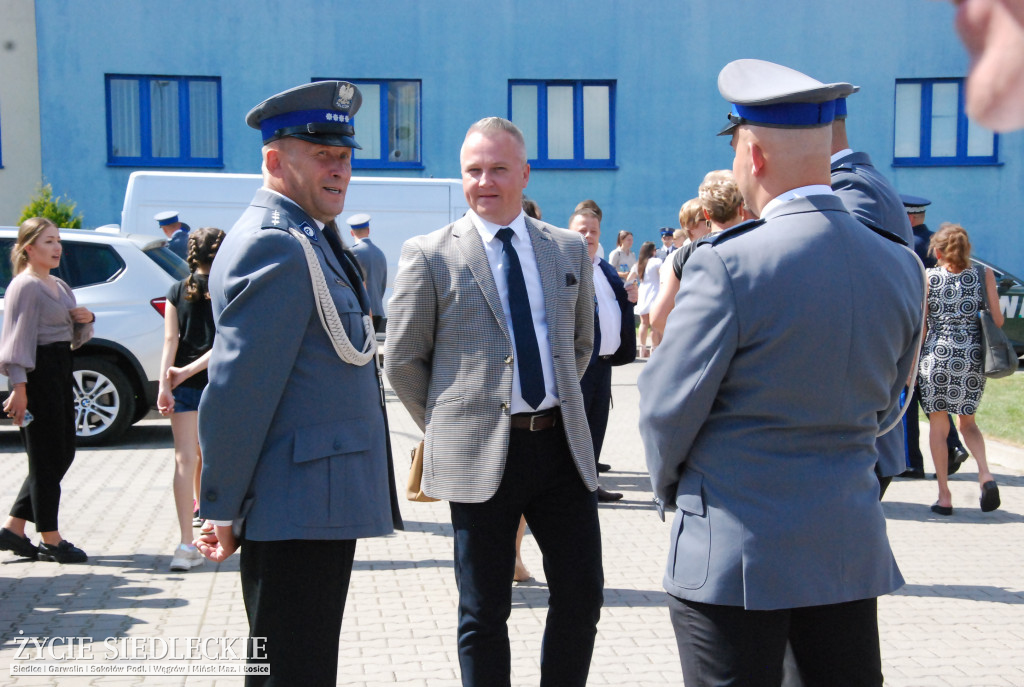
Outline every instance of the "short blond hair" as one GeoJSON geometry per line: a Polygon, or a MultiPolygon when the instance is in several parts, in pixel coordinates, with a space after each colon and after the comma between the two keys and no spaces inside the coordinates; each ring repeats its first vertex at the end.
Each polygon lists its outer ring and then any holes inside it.
{"type": "Polygon", "coordinates": [[[711,220],[719,224],[723,224],[736,216],[742,205],[743,199],[731,170],[723,169],[707,172],[700,186],[698,197],[702,206],[711,220]]]}
{"type": "Polygon", "coordinates": [[[701,222],[704,221],[702,206],[699,198],[694,198],[684,202],[679,211],[679,225],[684,230],[701,222]]]}

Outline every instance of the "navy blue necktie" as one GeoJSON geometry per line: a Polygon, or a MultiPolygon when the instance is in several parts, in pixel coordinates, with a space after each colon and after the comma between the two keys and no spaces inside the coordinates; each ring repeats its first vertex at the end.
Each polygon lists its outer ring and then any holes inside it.
{"type": "Polygon", "coordinates": [[[522,399],[535,410],[546,397],[544,377],[528,294],[519,257],[511,242],[514,233],[510,227],[504,227],[497,232],[496,237],[503,242],[503,249],[506,256],[506,273],[509,305],[516,351],[516,355],[522,399]]]}

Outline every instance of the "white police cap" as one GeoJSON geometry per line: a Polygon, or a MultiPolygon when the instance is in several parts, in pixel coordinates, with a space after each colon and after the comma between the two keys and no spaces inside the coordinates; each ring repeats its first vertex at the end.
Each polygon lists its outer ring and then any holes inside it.
{"type": "Polygon", "coordinates": [[[848,96],[858,89],[852,85],[844,82],[825,84],[803,73],[776,63],[754,59],[742,59],[728,63],[719,74],[718,85],[721,95],[733,105],[729,118],[730,122],[718,135],[730,134],[742,124],[779,128],[811,128],[829,124],[834,120],[836,100],[848,96]]]}
{"type": "Polygon", "coordinates": [[[354,230],[369,229],[371,217],[369,214],[361,213],[350,216],[346,221],[350,226],[354,230]]]}

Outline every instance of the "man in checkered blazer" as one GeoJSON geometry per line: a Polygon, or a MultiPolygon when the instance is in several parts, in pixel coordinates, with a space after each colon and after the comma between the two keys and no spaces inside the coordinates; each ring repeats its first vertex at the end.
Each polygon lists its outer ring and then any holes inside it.
{"type": "Polygon", "coordinates": [[[428,235],[414,238],[404,244],[390,306],[385,366],[392,387],[425,434],[423,492],[449,502],[454,532],[455,576],[460,591],[458,645],[463,685],[482,687],[510,685],[510,655],[507,621],[510,612],[516,535],[520,514],[524,514],[543,554],[550,599],[542,650],[542,685],[585,686],[604,593],[594,456],[579,383],[592,353],[594,305],[593,272],[584,240],[577,234],[525,217],[520,204],[530,171],[521,131],[507,120],[491,116],[470,126],[460,154],[463,185],[470,211],[458,221],[428,235]]]}

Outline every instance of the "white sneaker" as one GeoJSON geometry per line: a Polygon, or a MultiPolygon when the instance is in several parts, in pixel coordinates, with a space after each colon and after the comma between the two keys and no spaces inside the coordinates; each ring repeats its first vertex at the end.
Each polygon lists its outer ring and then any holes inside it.
{"type": "Polygon", "coordinates": [[[205,559],[195,546],[191,545],[180,544],[176,549],[171,561],[170,566],[170,571],[185,571],[203,564],[205,559]]]}

